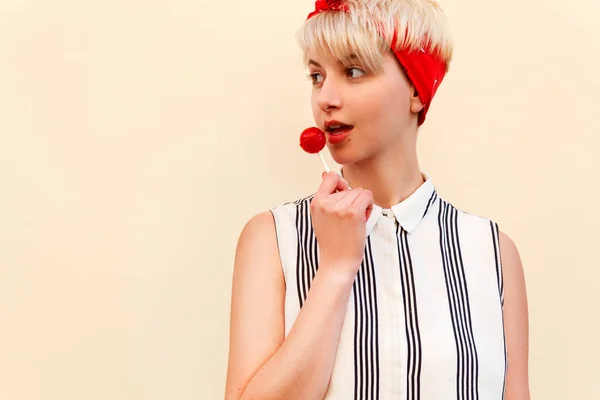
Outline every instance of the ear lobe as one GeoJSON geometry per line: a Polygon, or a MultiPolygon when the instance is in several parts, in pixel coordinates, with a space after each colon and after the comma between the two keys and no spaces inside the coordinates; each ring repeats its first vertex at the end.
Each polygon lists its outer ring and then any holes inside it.
{"type": "Polygon", "coordinates": [[[417,91],[415,89],[411,98],[411,105],[410,107],[412,112],[417,113],[421,112],[423,110],[424,106],[417,91]]]}

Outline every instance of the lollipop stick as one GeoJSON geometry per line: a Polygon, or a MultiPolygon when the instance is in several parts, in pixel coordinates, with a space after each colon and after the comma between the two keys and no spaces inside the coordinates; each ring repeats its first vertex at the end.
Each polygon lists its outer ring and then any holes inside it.
{"type": "Polygon", "coordinates": [[[323,164],[325,168],[326,172],[330,172],[330,170],[321,152],[318,153],[323,164]]]}

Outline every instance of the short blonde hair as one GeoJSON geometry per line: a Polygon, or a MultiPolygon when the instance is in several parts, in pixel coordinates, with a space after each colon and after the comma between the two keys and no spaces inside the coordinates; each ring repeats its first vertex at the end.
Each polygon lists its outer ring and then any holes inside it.
{"type": "Polygon", "coordinates": [[[413,51],[422,48],[439,57],[445,62],[447,71],[451,62],[453,49],[452,41],[444,13],[434,0],[348,0],[343,2],[348,8],[349,12],[339,11],[327,11],[319,13],[307,20],[297,34],[297,38],[306,62],[308,50],[321,54],[330,54],[349,66],[355,61],[351,58],[356,56],[361,64],[374,72],[381,68],[384,55],[391,49],[394,32],[397,36],[397,50],[413,51]]]}

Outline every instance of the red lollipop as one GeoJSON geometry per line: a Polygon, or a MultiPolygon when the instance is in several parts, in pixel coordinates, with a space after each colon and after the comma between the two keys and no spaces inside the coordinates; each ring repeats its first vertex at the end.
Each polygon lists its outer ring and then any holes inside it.
{"type": "Polygon", "coordinates": [[[300,145],[304,151],[311,154],[315,154],[320,152],[324,148],[326,144],[326,137],[323,131],[316,127],[311,127],[306,129],[301,133],[300,138],[300,145]]]}
{"type": "Polygon", "coordinates": [[[300,145],[304,151],[310,154],[316,154],[318,153],[324,166],[326,171],[328,172],[330,171],[325,161],[325,160],[320,152],[325,147],[326,143],[326,137],[324,132],[320,129],[316,127],[311,127],[306,129],[301,133],[300,138],[300,145]]]}

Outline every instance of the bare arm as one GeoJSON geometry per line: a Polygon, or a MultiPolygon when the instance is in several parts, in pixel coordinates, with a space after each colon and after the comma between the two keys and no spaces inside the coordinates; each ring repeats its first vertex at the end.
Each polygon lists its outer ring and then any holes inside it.
{"type": "Polygon", "coordinates": [[[272,217],[268,212],[256,216],[247,223],[242,232],[238,241],[235,258],[232,288],[230,320],[229,356],[225,399],[238,399],[251,378],[269,359],[279,348],[284,339],[284,308],[285,285],[277,250],[277,245],[272,217]]]}
{"type": "Polygon", "coordinates": [[[504,282],[504,320],[508,359],[508,366],[506,388],[506,400],[530,400],[528,371],[529,339],[528,309],[525,280],[521,259],[514,242],[504,233],[500,232],[499,236],[504,282]]]}
{"type": "Polygon", "coordinates": [[[328,386],[342,325],[353,280],[351,275],[338,272],[332,268],[319,268],[305,302],[288,337],[284,341],[284,306],[285,284],[278,252],[273,217],[268,211],[253,218],[245,227],[240,237],[235,260],[231,309],[230,350],[225,399],[229,400],[238,399],[323,399],[328,386]]]}

